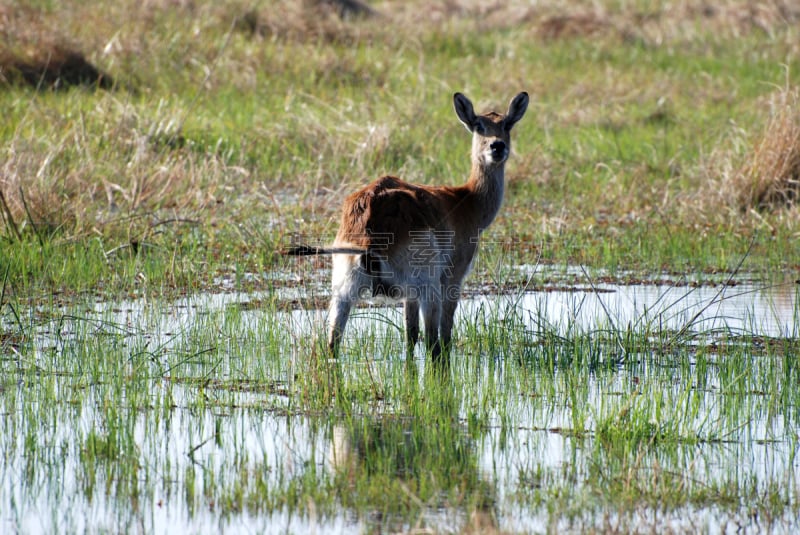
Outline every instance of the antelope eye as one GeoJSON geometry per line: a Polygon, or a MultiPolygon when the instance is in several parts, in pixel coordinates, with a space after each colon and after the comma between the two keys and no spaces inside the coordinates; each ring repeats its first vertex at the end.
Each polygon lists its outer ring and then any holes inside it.
{"type": "Polygon", "coordinates": [[[482,135],[486,134],[485,133],[485,128],[482,122],[478,121],[477,121],[475,125],[474,130],[477,134],[482,135]]]}

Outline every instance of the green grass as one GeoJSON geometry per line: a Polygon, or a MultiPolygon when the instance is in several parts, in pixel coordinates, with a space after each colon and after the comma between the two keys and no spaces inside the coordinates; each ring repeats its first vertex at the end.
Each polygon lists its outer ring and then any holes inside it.
{"type": "MultiPolygon", "coordinates": [[[[767,34],[734,17],[735,5],[726,5],[712,18],[692,27],[692,14],[661,8],[653,24],[628,37],[618,32],[635,13],[611,5],[602,32],[545,40],[537,34],[551,12],[532,13],[532,24],[487,22],[489,31],[473,31],[478,22],[469,10],[443,24],[414,22],[397,31],[380,32],[374,20],[343,22],[324,14],[309,22],[300,8],[274,12],[259,4],[253,7],[264,35],[243,33],[232,21],[248,10],[239,4],[202,4],[190,15],[177,6],[154,4],[152,15],[139,13],[123,2],[102,18],[93,10],[67,4],[18,12],[43,17],[26,35],[7,30],[9,43],[24,43],[33,49],[70,36],[71,42],[119,82],[119,91],[72,90],[55,92],[6,85],[0,95],[7,116],[0,133],[8,150],[3,190],[12,217],[0,228],[11,287],[56,287],[62,290],[95,286],[99,281],[125,292],[134,284],[130,276],[115,277],[114,263],[75,250],[100,246],[106,251],[132,243],[145,245],[157,265],[148,281],[160,286],[210,285],[208,274],[231,270],[228,260],[252,272],[273,266],[273,252],[295,232],[329,239],[335,231],[338,205],[348,191],[384,173],[396,173],[412,181],[453,184],[465,180],[468,139],[452,114],[450,96],[456,89],[469,93],[481,108],[503,107],[515,87],[533,95],[532,111],[516,133],[506,205],[490,233],[490,240],[523,244],[523,262],[533,244],[546,262],[681,272],[730,269],[755,238],[746,267],[766,275],[798,268],[795,207],[759,214],[743,213],[717,194],[729,187],[719,170],[742,162],[770,117],[766,98],[796,85],[794,70],[785,61],[794,40],[794,27],[773,21],[767,34]],[[46,249],[29,251],[32,240],[51,242],[63,258],[80,256],[86,271],[50,266],[46,249]],[[36,38],[55,19],[63,23],[51,39],[36,38]],[[24,254],[26,268],[10,259],[24,254]]],[[[389,16],[400,23],[413,15],[403,9],[389,16]]]]}

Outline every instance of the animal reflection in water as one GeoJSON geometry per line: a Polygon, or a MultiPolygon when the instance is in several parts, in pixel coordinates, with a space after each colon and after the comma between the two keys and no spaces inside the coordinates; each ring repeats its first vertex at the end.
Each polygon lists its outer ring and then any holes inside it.
{"type": "MultiPolygon", "coordinates": [[[[405,419],[384,417],[380,419],[365,418],[355,422],[351,428],[334,424],[328,452],[330,465],[337,475],[353,482],[362,479],[381,483],[388,494],[397,489],[401,495],[421,488],[456,489],[465,497],[464,503],[471,505],[466,524],[461,532],[472,533],[498,533],[494,508],[495,499],[493,486],[483,480],[478,468],[478,461],[474,445],[464,429],[456,427],[452,432],[432,432],[426,427],[405,419]]],[[[416,496],[433,509],[446,508],[444,493],[438,489],[439,497],[416,496]]],[[[400,496],[387,496],[388,500],[397,500],[400,496]]],[[[359,485],[353,484],[350,489],[358,489],[359,485]]]]}

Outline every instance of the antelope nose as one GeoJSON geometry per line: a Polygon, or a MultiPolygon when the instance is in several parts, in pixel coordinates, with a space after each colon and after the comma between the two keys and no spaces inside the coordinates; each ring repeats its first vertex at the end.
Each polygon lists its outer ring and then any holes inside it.
{"type": "Polygon", "coordinates": [[[506,146],[505,142],[501,141],[496,141],[490,144],[490,148],[492,152],[492,158],[497,161],[501,160],[501,159],[505,158],[506,154],[506,146]]]}

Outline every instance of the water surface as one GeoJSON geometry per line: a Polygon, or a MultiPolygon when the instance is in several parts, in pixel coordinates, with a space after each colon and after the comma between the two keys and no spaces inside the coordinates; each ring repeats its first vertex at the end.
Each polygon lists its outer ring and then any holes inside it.
{"type": "MultiPolygon", "coordinates": [[[[46,311],[51,320],[42,320],[45,306],[28,310],[30,344],[5,344],[0,449],[4,457],[0,487],[0,531],[9,532],[320,532],[407,531],[419,526],[439,531],[458,531],[483,513],[497,528],[513,532],[578,531],[592,527],[724,531],[735,525],[761,529],[760,519],[747,515],[747,504],[721,506],[690,503],[662,510],[645,505],[632,512],[601,508],[576,511],[549,492],[562,487],[588,503],[605,492],[614,467],[633,458],[596,434],[610,414],[652,410],[642,397],[664,400],[654,404],[653,425],[672,425],[682,438],[666,447],[655,444],[640,448],[633,473],[640,478],[669,477],[693,487],[750,486],[755,494],[774,494],[788,506],[772,526],[791,528],[797,508],[797,403],[767,390],[796,388],[785,356],[754,355],[744,360],[738,377],[728,373],[723,355],[709,350],[671,364],[672,355],[637,355],[615,350],[603,367],[578,373],[568,365],[548,363],[540,348],[549,336],[596,338],[624,331],[663,333],[705,345],[746,335],[774,339],[798,337],[798,292],[796,284],[685,287],[672,284],[623,286],[587,284],[484,296],[478,287],[458,308],[457,336],[478,336],[506,323],[514,341],[475,352],[456,348],[451,381],[442,386],[453,394],[441,408],[451,429],[443,437],[430,431],[428,420],[408,413],[396,388],[422,388],[429,365],[419,350],[409,379],[401,341],[402,312],[396,307],[359,308],[348,327],[346,356],[336,366],[346,375],[369,375],[382,396],[344,418],[340,410],[306,411],[299,390],[310,341],[324,331],[325,310],[274,306],[274,301],[324,296],[324,290],[300,287],[253,294],[232,292],[197,295],[171,301],[140,299],[111,303],[91,299],[46,311]],[[414,481],[443,464],[452,465],[452,480],[487,495],[483,509],[451,502],[447,490],[412,522],[402,516],[343,506],[333,514],[269,499],[286,491],[288,483],[314,477],[322,483],[389,467],[399,481],[414,481]],[[365,339],[387,352],[358,356],[365,339]],[[472,391],[454,381],[468,376],[482,387],[472,391]],[[125,464],[138,466],[134,478],[120,475],[125,464]],[[121,361],[110,370],[98,352],[121,361]],[[87,451],[113,442],[111,448],[93,456],[87,451]],[[493,406],[478,408],[488,398],[493,406]]],[[[19,324],[5,315],[4,330],[13,332],[19,324]]]]}

